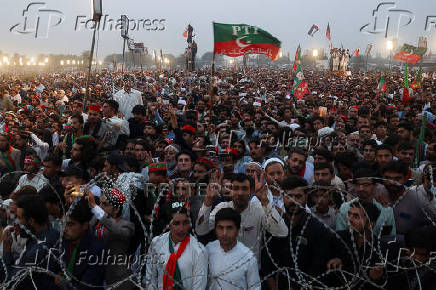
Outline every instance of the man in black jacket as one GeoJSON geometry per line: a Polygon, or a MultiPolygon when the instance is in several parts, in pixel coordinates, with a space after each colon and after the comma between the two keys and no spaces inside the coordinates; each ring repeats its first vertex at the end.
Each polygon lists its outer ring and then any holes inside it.
{"type": "Polygon", "coordinates": [[[330,249],[334,238],[332,231],[306,210],[307,194],[305,189],[307,182],[302,178],[295,176],[290,176],[284,180],[281,187],[284,191],[283,200],[286,211],[285,216],[285,221],[290,228],[288,236],[284,238],[276,237],[271,237],[268,243],[267,253],[262,255],[262,264],[261,266],[262,274],[267,275],[279,271],[266,280],[270,289],[293,289],[310,288],[315,286],[320,287],[327,287],[323,280],[317,281],[313,279],[327,271],[327,262],[332,258],[330,249]]]}

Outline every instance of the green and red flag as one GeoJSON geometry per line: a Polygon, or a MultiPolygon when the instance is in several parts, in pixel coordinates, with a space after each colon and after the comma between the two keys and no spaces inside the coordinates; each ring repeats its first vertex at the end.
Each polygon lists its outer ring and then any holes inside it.
{"type": "Polygon", "coordinates": [[[355,49],[354,54],[356,57],[360,57],[360,49],[358,48],[359,49],[355,49]]]}
{"type": "Polygon", "coordinates": [[[297,70],[297,66],[301,64],[301,49],[300,45],[299,45],[296,52],[295,56],[294,65],[293,63],[293,68],[294,74],[297,70]]]}
{"type": "Polygon", "coordinates": [[[298,63],[297,65],[295,79],[294,77],[294,82],[292,90],[292,94],[299,99],[302,99],[307,92],[308,90],[308,84],[307,80],[305,80],[303,72],[301,67],[301,63],[298,63]]]}
{"type": "Polygon", "coordinates": [[[266,31],[254,26],[243,24],[231,24],[213,23],[214,33],[214,54],[221,54],[233,57],[250,54],[262,54],[267,56],[273,60],[276,60],[282,43],[276,38],[266,31]]]}
{"type": "Polygon", "coordinates": [[[331,33],[329,23],[328,24],[326,32],[326,36],[329,41],[331,40],[331,33]]]}
{"type": "Polygon", "coordinates": [[[416,64],[422,57],[425,53],[427,49],[428,48],[421,48],[413,46],[408,44],[404,44],[398,53],[395,54],[394,59],[404,61],[407,63],[416,64]]]}
{"type": "Polygon", "coordinates": [[[378,86],[378,90],[380,90],[382,92],[386,91],[386,83],[384,77],[382,76],[379,81],[378,86]]]}
{"type": "Polygon", "coordinates": [[[421,87],[422,79],[422,71],[421,67],[420,67],[411,85],[412,89],[416,89],[421,87]]]}
{"type": "Polygon", "coordinates": [[[411,98],[409,94],[409,81],[408,76],[409,72],[408,71],[408,66],[406,62],[404,72],[404,81],[403,94],[402,101],[403,101],[405,106],[408,106],[409,102],[410,102],[411,98]]]}

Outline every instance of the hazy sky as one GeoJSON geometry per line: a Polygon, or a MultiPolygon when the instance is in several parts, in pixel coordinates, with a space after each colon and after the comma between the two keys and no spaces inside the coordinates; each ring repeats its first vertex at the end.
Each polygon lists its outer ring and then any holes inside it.
{"type": "MultiPolygon", "coordinates": [[[[375,23],[371,12],[382,2],[370,0],[351,1],[339,0],[309,0],[303,1],[281,0],[266,1],[256,0],[223,0],[217,1],[201,0],[161,0],[157,1],[135,0],[103,0],[103,10],[110,18],[118,19],[122,13],[134,19],[164,19],[165,31],[148,31],[142,28],[138,31],[129,32],[136,42],[144,42],[150,51],[162,49],[164,53],[181,54],[186,46],[186,41],[182,34],[188,22],[194,27],[195,40],[198,44],[200,57],[204,52],[213,50],[212,21],[224,23],[243,23],[258,26],[268,31],[282,41],[282,48],[284,53],[290,52],[292,57],[299,42],[303,49],[318,48],[328,48],[328,42],[324,34],[329,21],[330,24],[333,44],[338,47],[343,46],[352,50],[359,47],[362,53],[369,42],[374,44],[373,52],[387,53],[384,34],[366,34],[359,31],[362,26],[368,23],[375,23]],[[313,38],[306,34],[313,24],[318,25],[320,29],[313,38]]],[[[35,38],[34,33],[24,34],[10,32],[10,28],[16,24],[21,23],[15,30],[22,30],[24,18],[22,12],[32,1],[1,0],[1,26],[0,33],[1,41],[0,50],[11,53],[17,52],[29,55],[36,55],[40,53],[73,53],[78,54],[90,48],[92,31],[83,29],[74,31],[77,15],[90,16],[90,0],[38,0],[46,4],[46,9],[63,11],[64,21],[57,26],[49,28],[47,37],[35,38]]],[[[436,30],[435,26],[429,31],[424,30],[427,16],[433,16],[436,23],[436,0],[402,0],[393,5],[382,6],[384,12],[379,13],[378,28],[383,28],[389,6],[412,12],[413,22],[399,30],[399,45],[405,42],[417,45],[418,36],[429,36],[429,46],[436,53],[436,30]]],[[[119,30],[99,32],[98,52],[99,58],[113,52],[122,52],[122,41],[119,30]]],[[[390,35],[395,36],[399,13],[391,10],[390,35]]],[[[33,26],[36,12],[28,17],[28,27],[33,26]]],[[[407,23],[409,13],[405,12],[401,19],[401,24],[407,23]]],[[[41,16],[42,27],[47,23],[47,17],[41,16]]],[[[51,24],[57,21],[57,16],[52,14],[51,24]]],[[[48,15],[45,11],[39,15],[48,15]]]]}

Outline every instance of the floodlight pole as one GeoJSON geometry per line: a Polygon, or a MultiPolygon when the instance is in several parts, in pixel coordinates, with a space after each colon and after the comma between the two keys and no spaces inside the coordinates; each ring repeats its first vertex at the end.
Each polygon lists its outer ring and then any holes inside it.
{"type": "Polygon", "coordinates": [[[95,46],[96,31],[99,23],[99,20],[96,20],[95,23],[92,40],[91,50],[90,53],[88,67],[88,72],[86,86],[86,91],[85,96],[83,102],[84,109],[86,108],[88,99],[89,99],[89,89],[91,72],[93,59],[95,46]]]}
{"type": "Polygon", "coordinates": [[[124,38],[123,45],[123,55],[122,53],[123,63],[122,71],[124,74],[125,68],[125,61],[126,63],[125,58],[125,50],[126,42],[126,38],[124,38]]]}

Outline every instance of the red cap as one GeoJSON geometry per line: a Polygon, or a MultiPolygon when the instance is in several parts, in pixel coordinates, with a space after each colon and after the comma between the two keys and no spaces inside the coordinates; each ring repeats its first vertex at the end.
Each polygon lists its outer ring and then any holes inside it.
{"type": "Polygon", "coordinates": [[[193,135],[196,131],[196,129],[190,125],[186,125],[182,127],[182,131],[187,131],[192,133],[193,135]]]}
{"type": "Polygon", "coordinates": [[[214,166],[212,162],[209,158],[203,157],[202,157],[198,159],[197,162],[205,164],[208,168],[209,170],[213,168],[214,168],[214,166]]]}
{"type": "Polygon", "coordinates": [[[231,147],[226,147],[224,151],[226,153],[233,154],[231,155],[236,156],[238,153],[236,149],[231,147]]]}
{"type": "Polygon", "coordinates": [[[89,111],[92,111],[101,112],[102,108],[101,106],[97,105],[89,105],[88,107],[89,111]]]}

